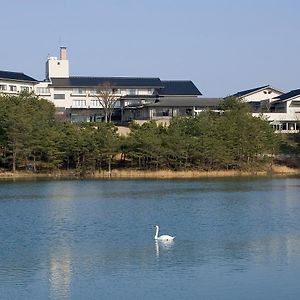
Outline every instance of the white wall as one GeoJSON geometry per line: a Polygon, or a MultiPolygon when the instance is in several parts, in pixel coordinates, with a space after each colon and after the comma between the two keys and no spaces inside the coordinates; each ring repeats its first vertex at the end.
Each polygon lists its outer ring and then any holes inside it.
{"type": "Polygon", "coordinates": [[[27,90],[28,92],[32,92],[34,89],[34,85],[36,85],[32,82],[12,80],[8,80],[0,79],[0,93],[9,94],[18,94],[23,90],[27,90]]]}
{"type": "MultiPolygon", "coordinates": [[[[59,88],[49,87],[49,90],[44,90],[44,93],[41,93],[42,88],[46,89],[50,82],[41,82],[35,86],[35,93],[46,99],[52,101],[56,107],[64,107],[66,108],[75,107],[74,104],[79,105],[80,102],[83,103],[85,102],[85,106],[77,106],[83,108],[97,108],[97,107],[101,108],[103,106],[95,106],[95,101],[92,100],[98,100],[95,94],[95,88],[83,88],[78,91],[78,88],[74,87],[64,88],[59,88]],[[57,99],[58,95],[62,96],[63,95],[65,99],[57,99]]],[[[151,95],[153,92],[153,90],[141,89],[136,89],[136,95],[151,95]]],[[[121,89],[123,90],[118,89],[114,95],[117,97],[125,96],[128,95],[129,91],[128,89],[121,89]]],[[[129,100],[124,102],[126,106],[127,105],[134,102],[133,100],[129,100]]]]}
{"type": "Polygon", "coordinates": [[[67,60],[59,60],[55,57],[49,57],[46,63],[46,79],[57,78],[68,78],[69,76],[69,61],[67,60]]]}
{"type": "Polygon", "coordinates": [[[297,101],[300,105],[300,96],[297,100],[297,98],[295,99],[287,101],[286,104],[287,112],[285,113],[273,113],[275,112],[269,113],[262,113],[264,114],[258,113],[253,113],[253,116],[257,117],[262,116],[271,122],[274,121],[284,122],[285,121],[300,121],[300,106],[298,107],[291,107],[291,105],[292,101],[297,101]]]}
{"type": "Polygon", "coordinates": [[[282,95],[283,93],[277,91],[271,88],[267,88],[265,89],[260,91],[252,94],[248,96],[241,98],[245,101],[248,102],[265,100],[274,98],[275,97],[282,95]]]}

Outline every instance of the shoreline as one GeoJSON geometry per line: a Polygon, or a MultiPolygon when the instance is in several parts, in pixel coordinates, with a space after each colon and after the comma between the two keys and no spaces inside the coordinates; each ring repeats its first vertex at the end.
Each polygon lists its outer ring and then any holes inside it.
{"type": "Polygon", "coordinates": [[[253,177],[276,176],[287,176],[300,175],[300,169],[295,169],[284,166],[274,165],[269,170],[252,172],[246,171],[231,170],[209,171],[196,171],[198,170],[181,171],[163,170],[153,171],[130,169],[120,169],[122,170],[115,169],[110,172],[106,171],[95,172],[94,174],[86,174],[86,176],[80,176],[80,174],[70,171],[63,171],[39,173],[33,173],[24,171],[10,172],[0,172],[0,180],[9,179],[33,179],[38,178],[61,179],[138,179],[181,179],[204,178],[215,178],[238,177],[253,177]]]}

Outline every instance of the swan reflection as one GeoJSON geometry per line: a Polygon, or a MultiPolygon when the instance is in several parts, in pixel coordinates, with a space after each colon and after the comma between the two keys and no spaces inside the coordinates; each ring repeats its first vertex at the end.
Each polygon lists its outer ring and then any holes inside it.
{"type": "Polygon", "coordinates": [[[158,257],[160,256],[160,252],[167,251],[171,250],[174,244],[175,244],[173,240],[165,241],[163,241],[155,240],[155,244],[156,256],[158,257]]]}

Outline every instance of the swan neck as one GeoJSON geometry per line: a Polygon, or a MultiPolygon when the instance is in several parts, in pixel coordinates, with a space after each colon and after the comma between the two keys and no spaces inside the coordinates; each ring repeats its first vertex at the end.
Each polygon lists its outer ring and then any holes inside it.
{"type": "Polygon", "coordinates": [[[159,229],[158,225],[157,227],[156,225],[156,233],[154,239],[158,239],[159,229]]]}

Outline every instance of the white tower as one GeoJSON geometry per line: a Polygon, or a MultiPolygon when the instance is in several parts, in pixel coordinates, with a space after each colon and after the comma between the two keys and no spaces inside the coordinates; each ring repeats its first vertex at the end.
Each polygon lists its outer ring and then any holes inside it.
{"type": "Polygon", "coordinates": [[[53,57],[49,56],[47,59],[46,66],[46,78],[47,80],[51,80],[51,78],[68,78],[69,76],[69,62],[67,58],[67,48],[65,47],[60,47],[60,59],[57,59],[57,57],[53,57]]]}

